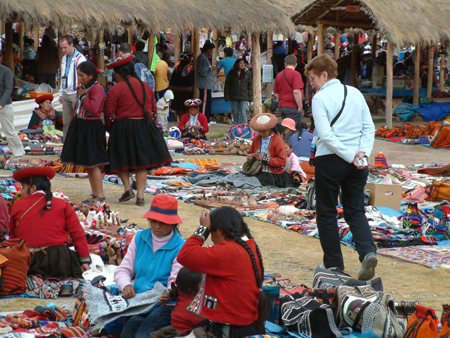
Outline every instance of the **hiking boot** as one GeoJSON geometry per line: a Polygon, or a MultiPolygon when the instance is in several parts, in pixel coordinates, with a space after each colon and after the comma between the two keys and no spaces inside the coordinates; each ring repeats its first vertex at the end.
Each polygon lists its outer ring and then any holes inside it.
{"type": "Polygon", "coordinates": [[[358,274],[358,280],[360,280],[365,281],[370,280],[374,277],[375,273],[375,268],[378,264],[378,260],[376,254],[372,252],[369,252],[364,258],[361,264],[361,268],[358,274]]]}

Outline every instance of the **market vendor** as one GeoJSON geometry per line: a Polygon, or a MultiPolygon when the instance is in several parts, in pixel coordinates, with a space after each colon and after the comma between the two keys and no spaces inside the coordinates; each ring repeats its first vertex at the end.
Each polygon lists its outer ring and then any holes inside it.
{"type": "Polygon", "coordinates": [[[31,255],[31,263],[27,275],[41,275],[44,280],[51,277],[63,280],[71,277],[82,278],[82,272],[89,270],[90,258],[87,242],[84,231],[72,206],[66,200],[59,198],[53,198],[50,181],[55,175],[55,171],[50,168],[30,168],[17,171],[13,174],[13,178],[22,184],[22,197],[13,205],[10,217],[9,234],[10,238],[20,238],[24,240],[29,248],[31,255]],[[75,251],[69,248],[70,240],[74,244],[75,251]]]}
{"type": "Polygon", "coordinates": [[[206,140],[206,134],[209,130],[207,118],[203,113],[199,113],[198,107],[203,103],[200,99],[190,99],[185,101],[184,105],[189,109],[189,114],[184,114],[180,122],[178,127],[182,134],[184,138],[195,139],[202,139],[206,140]]]}
{"type": "Polygon", "coordinates": [[[46,94],[48,95],[43,95],[36,98],[35,101],[39,106],[33,112],[27,129],[36,129],[41,128],[45,125],[54,125],[56,129],[62,131],[63,125],[62,113],[55,110],[51,105],[54,97],[50,94],[46,94]]]}
{"type": "Polygon", "coordinates": [[[262,113],[253,117],[250,123],[250,127],[259,133],[254,139],[249,152],[248,159],[249,161],[253,157],[257,160],[262,162],[261,171],[255,175],[263,186],[291,187],[293,186],[292,177],[285,171],[284,167],[286,166],[287,160],[285,145],[283,139],[274,132],[274,128],[277,123],[277,118],[275,115],[268,113],[262,113]]]}

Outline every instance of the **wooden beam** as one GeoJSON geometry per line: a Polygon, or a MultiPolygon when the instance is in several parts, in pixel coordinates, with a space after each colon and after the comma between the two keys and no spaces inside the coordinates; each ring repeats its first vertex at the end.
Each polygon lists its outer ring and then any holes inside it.
{"type": "Polygon", "coordinates": [[[91,40],[90,48],[94,48],[93,47],[95,43],[96,32],[96,28],[94,27],[92,27],[91,30],[91,37],[90,42],[91,40]]]}
{"type": "Polygon", "coordinates": [[[307,48],[307,60],[309,63],[312,59],[314,44],[314,34],[308,33],[307,48]]]}
{"type": "Polygon", "coordinates": [[[196,77],[197,77],[196,73],[197,69],[197,64],[196,66],[197,59],[200,54],[199,41],[199,28],[195,27],[194,31],[191,35],[192,38],[193,36],[193,42],[191,39],[191,44],[193,47],[194,59],[193,61],[195,78],[194,76],[194,90],[193,92],[194,98],[199,98],[199,90],[197,87],[197,81],[196,77]]]}
{"type": "Polygon", "coordinates": [[[127,26],[128,38],[128,43],[131,45],[133,42],[133,35],[132,26],[130,25],[127,26]]]}
{"type": "Polygon", "coordinates": [[[358,47],[359,34],[353,34],[353,44],[352,48],[351,67],[351,85],[355,87],[356,87],[357,67],[357,62],[359,50],[358,47]]]}
{"type": "Polygon", "coordinates": [[[260,33],[252,33],[252,43],[253,65],[253,106],[254,110],[253,111],[253,115],[259,114],[263,112],[262,106],[261,85],[261,54],[260,41],[259,37],[260,33]]]}
{"type": "Polygon", "coordinates": [[[335,51],[334,49],[335,55],[335,60],[338,60],[340,57],[340,33],[337,31],[335,34],[335,51]]]}
{"type": "Polygon", "coordinates": [[[386,87],[386,124],[389,130],[393,128],[392,118],[393,110],[392,104],[393,106],[393,48],[392,44],[388,41],[387,50],[387,56],[386,73],[387,77],[386,82],[387,80],[386,87]]]}
{"type": "Polygon", "coordinates": [[[217,56],[219,43],[218,30],[219,29],[215,28],[213,30],[213,37],[214,45],[215,45],[212,57],[212,67],[214,68],[216,64],[217,60],[217,56]]]}
{"type": "MultiPolygon", "coordinates": [[[[331,7],[323,12],[323,13],[317,16],[314,20],[317,20],[322,18],[327,14],[334,8],[338,6],[338,5],[344,1],[345,0],[339,0],[335,5],[334,3],[335,7],[331,7]]],[[[309,23],[309,27],[310,26],[315,22],[313,21],[309,23]]]]}
{"type": "MultiPolygon", "coordinates": [[[[97,35],[97,68],[104,70],[104,56],[105,55],[101,54],[101,45],[103,42],[103,29],[99,29],[97,35]]],[[[105,50],[103,47],[103,54],[105,50]]]]}
{"type": "Polygon", "coordinates": [[[22,21],[19,26],[19,38],[20,38],[19,42],[20,50],[20,55],[19,53],[20,58],[23,58],[24,56],[24,39],[23,39],[25,31],[24,26],[24,22],[22,21]]]}
{"type": "Polygon", "coordinates": [[[429,98],[433,97],[432,96],[432,92],[434,73],[434,47],[429,46],[429,53],[428,58],[429,56],[428,63],[428,76],[427,91],[426,96],[429,98]]]}
{"type": "Polygon", "coordinates": [[[445,75],[444,71],[445,65],[444,67],[445,59],[445,54],[440,54],[440,65],[439,82],[439,90],[444,90],[444,79],[445,81],[444,73],[445,75]]]}
{"type": "Polygon", "coordinates": [[[33,30],[34,46],[34,50],[36,53],[39,46],[39,26],[40,25],[37,24],[33,25],[33,30]]]}
{"type": "Polygon", "coordinates": [[[318,24],[317,29],[317,37],[318,41],[317,48],[318,52],[317,55],[320,56],[324,54],[324,25],[322,24],[318,24]]]}
{"type": "Polygon", "coordinates": [[[372,30],[376,28],[375,25],[363,23],[353,22],[347,21],[343,21],[323,20],[319,20],[318,22],[317,20],[317,25],[322,24],[326,26],[329,26],[337,28],[357,28],[365,30],[372,30]]]}
{"type": "Polygon", "coordinates": [[[413,104],[418,106],[419,102],[419,90],[420,72],[420,68],[421,48],[419,44],[415,46],[415,50],[414,57],[415,57],[414,62],[414,85],[413,104]]]}
{"type": "MultiPolygon", "coordinates": [[[[267,31],[267,47],[268,45],[267,54],[267,65],[271,65],[272,63],[273,49],[273,32],[271,31],[267,31]]],[[[273,84],[271,81],[270,83],[266,83],[266,98],[271,100],[272,96],[273,84]]],[[[264,107],[265,112],[269,112],[269,108],[265,106],[264,107]]]]}
{"type": "Polygon", "coordinates": [[[12,71],[13,77],[15,73],[15,71],[13,53],[13,22],[10,21],[5,23],[5,33],[6,41],[5,54],[3,57],[2,63],[12,71]]]}
{"type": "Polygon", "coordinates": [[[175,35],[174,38],[174,64],[178,62],[178,60],[180,53],[180,40],[178,35],[175,35]]]}

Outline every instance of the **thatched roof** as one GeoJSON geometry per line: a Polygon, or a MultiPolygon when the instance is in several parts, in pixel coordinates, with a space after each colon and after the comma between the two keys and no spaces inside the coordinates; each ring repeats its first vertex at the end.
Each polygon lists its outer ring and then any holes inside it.
{"type": "Polygon", "coordinates": [[[295,25],[303,25],[316,27],[320,20],[326,26],[333,26],[341,29],[350,28],[360,29],[368,31],[375,29],[384,34],[389,41],[398,46],[409,44],[426,44],[450,40],[450,9],[448,0],[315,0],[298,13],[291,17],[295,25]],[[353,6],[360,5],[360,12],[352,13],[346,11],[346,6],[353,6]]]}

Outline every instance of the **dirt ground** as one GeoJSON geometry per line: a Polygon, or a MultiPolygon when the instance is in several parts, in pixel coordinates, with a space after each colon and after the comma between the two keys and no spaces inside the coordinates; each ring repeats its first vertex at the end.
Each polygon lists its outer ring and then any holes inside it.
{"type": "MultiPolygon", "coordinates": [[[[322,250],[318,239],[301,235],[297,233],[288,231],[270,223],[257,221],[250,218],[245,218],[254,237],[261,249],[264,260],[265,271],[276,272],[288,277],[296,283],[311,286],[315,267],[322,262],[322,250]]],[[[413,264],[400,262],[390,258],[379,256],[379,265],[376,271],[376,275],[382,278],[385,291],[393,296],[395,300],[411,301],[416,300],[422,304],[434,308],[439,316],[442,310],[442,304],[450,303],[450,269],[441,268],[435,270],[413,264]]],[[[443,162],[448,163],[450,159],[450,151],[432,149],[422,146],[411,146],[376,140],[370,163],[374,163],[373,156],[381,151],[386,155],[389,164],[400,164],[409,165],[419,163],[443,162]]],[[[143,214],[148,210],[153,196],[146,195],[146,206],[138,207],[134,204],[134,200],[120,205],[117,200],[123,192],[123,188],[117,185],[109,184],[104,184],[105,195],[111,208],[121,212],[121,219],[129,218],[128,224],[134,222],[143,228],[147,226],[147,221],[142,218],[143,214]]],[[[90,192],[88,179],[56,177],[52,180],[52,189],[64,191],[72,201],[79,201],[86,198],[90,192]]],[[[179,213],[184,222],[179,228],[183,237],[188,237],[196,229],[202,208],[179,202],[179,213]]],[[[49,302],[45,300],[23,299],[0,300],[0,311],[8,311],[23,310],[33,308],[37,305],[44,305],[49,302]]],[[[360,264],[355,250],[343,245],[342,249],[344,256],[347,272],[356,277],[360,264]]],[[[245,157],[233,156],[215,156],[219,163],[243,163],[245,157]]],[[[214,125],[211,131],[219,133],[228,131],[229,125],[214,125]]],[[[55,301],[61,304],[73,305],[74,298],[61,298],[55,301]]],[[[0,170],[0,175],[12,175],[11,171],[0,170]]],[[[203,158],[204,156],[189,156],[189,158],[203,158]]],[[[187,156],[175,156],[174,158],[188,158],[187,156]]],[[[47,160],[56,156],[45,156],[47,160]]]]}

